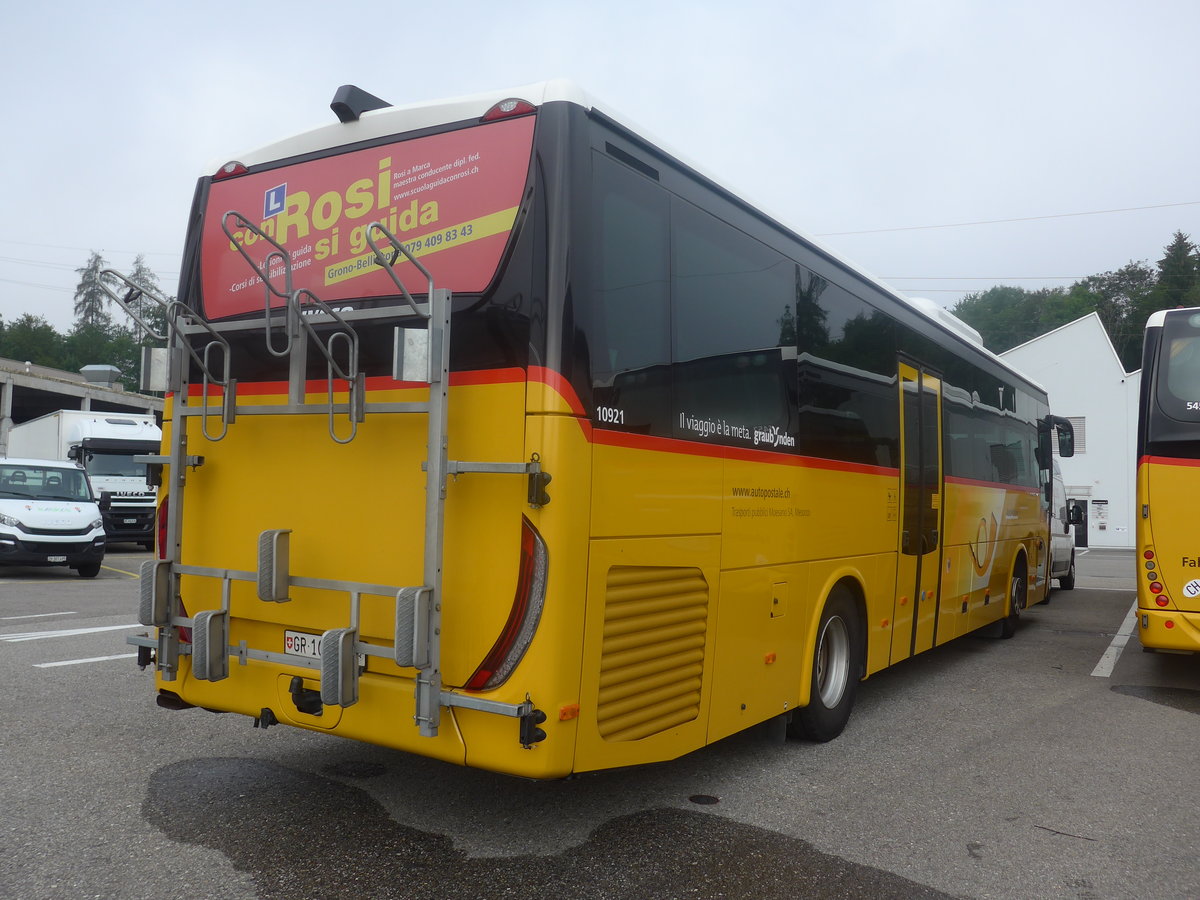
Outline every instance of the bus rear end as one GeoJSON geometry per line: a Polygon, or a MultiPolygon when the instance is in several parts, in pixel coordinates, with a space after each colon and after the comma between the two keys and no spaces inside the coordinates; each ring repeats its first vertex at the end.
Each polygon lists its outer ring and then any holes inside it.
{"type": "Polygon", "coordinates": [[[1154,312],[1147,322],[1144,347],[1139,421],[1137,486],[1139,567],[1138,580],[1139,634],[1144,647],[1157,650],[1200,651],[1200,537],[1195,526],[1195,499],[1200,492],[1200,308],[1154,312]]]}
{"type": "Polygon", "coordinates": [[[143,571],[142,622],[158,627],[142,655],[156,662],[160,706],[240,712],[260,727],[286,724],[402,749],[453,762],[535,777],[567,775],[573,766],[572,699],[578,697],[579,612],[545,603],[548,592],[570,597],[566,549],[551,566],[547,535],[563,531],[567,505],[548,506],[546,459],[587,451],[570,409],[550,409],[564,421],[548,426],[538,407],[551,392],[530,381],[530,349],[543,339],[545,291],[531,276],[533,255],[546,253],[544,230],[526,227],[534,201],[530,175],[538,113],[529,103],[481,101],[453,106],[387,109],[300,136],[232,163],[198,186],[179,305],[171,307],[174,383],[164,422],[164,499],[159,512],[159,558],[143,571]]]}

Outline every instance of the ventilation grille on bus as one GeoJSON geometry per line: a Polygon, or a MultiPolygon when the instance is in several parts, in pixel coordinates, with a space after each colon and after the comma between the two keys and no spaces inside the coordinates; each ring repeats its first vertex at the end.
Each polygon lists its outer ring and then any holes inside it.
{"type": "Polygon", "coordinates": [[[608,574],[597,716],[600,735],[607,741],[630,741],[648,737],[695,718],[699,715],[708,609],[708,587],[700,570],[693,568],[613,567],[608,574]]]}

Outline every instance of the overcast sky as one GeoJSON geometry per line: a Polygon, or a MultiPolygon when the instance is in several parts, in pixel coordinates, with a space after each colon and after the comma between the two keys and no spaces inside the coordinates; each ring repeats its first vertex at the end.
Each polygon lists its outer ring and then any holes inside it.
{"type": "Polygon", "coordinates": [[[980,0],[727,0],[570,2],[449,0],[439,3],[226,2],[61,2],[42,5],[0,0],[0,317],[9,322],[29,311],[68,331],[78,274],[93,249],[124,271],[141,252],[171,294],[175,292],[186,219],[196,178],[246,150],[335,119],[328,105],[338,85],[351,82],[397,105],[565,77],[729,186],[904,293],[951,305],[967,292],[1007,283],[1034,289],[1116,269],[1133,260],[1157,261],[1176,229],[1200,238],[1200,4],[1193,0],[980,0]]]}

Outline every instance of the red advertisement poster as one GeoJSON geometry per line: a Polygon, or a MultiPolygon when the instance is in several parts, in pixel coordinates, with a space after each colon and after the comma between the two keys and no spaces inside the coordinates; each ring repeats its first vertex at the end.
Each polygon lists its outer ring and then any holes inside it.
{"type": "MultiPolygon", "coordinates": [[[[479,292],[491,281],[514,222],[527,175],[535,120],[529,116],[386,145],[214,182],[210,189],[202,235],[201,258],[205,316],[213,319],[264,309],[266,289],[237,245],[261,268],[274,252],[269,276],[274,287],[284,288],[284,266],[272,244],[229,218],[232,241],[221,227],[227,212],[236,212],[284,247],[290,259],[293,290],[305,288],[327,303],[397,294],[393,280],[380,267],[367,239],[370,223],[381,222],[433,275],[435,287],[461,292],[479,292]]],[[[412,294],[425,293],[428,283],[410,262],[398,262],[394,270],[412,294]]],[[[390,250],[387,240],[377,230],[370,233],[382,250],[390,250]]],[[[272,295],[271,306],[283,306],[283,299],[272,295]]]]}

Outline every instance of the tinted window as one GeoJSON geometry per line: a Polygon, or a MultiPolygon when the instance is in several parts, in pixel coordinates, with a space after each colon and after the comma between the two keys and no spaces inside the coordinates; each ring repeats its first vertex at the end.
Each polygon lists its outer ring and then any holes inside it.
{"type": "Polygon", "coordinates": [[[1200,314],[1186,312],[1182,314],[1168,313],[1165,320],[1159,354],[1158,403],[1166,415],[1178,420],[1195,422],[1200,421],[1200,314]]]}
{"type": "Polygon", "coordinates": [[[670,433],[671,384],[670,361],[670,310],[669,195],[652,182],[600,154],[594,155],[593,249],[596,261],[593,301],[588,312],[590,350],[597,406],[609,410],[606,423],[625,430],[659,434],[670,433]]]}
{"type": "Polygon", "coordinates": [[[673,205],[672,242],[673,359],[675,364],[677,435],[691,438],[706,427],[691,425],[695,421],[713,423],[730,442],[762,446],[768,435],[772,450],[792,446],[795,364],[794,345],[783,346],[787,319],[795,294],[795,266],[791,261],[742,232],[678,199],[673,205]]]}
{"type": "Polygon", "coordinates": [[[797,266],[795,310],[792,327],[798,351],[799,387],[799,451],[806,455],[891,467],[898,465],[898,427],[895,332],[892,321],[876,309],[803,267],[797,266]]]}

